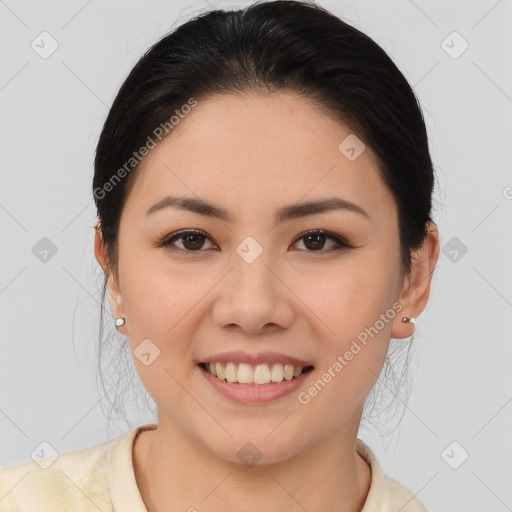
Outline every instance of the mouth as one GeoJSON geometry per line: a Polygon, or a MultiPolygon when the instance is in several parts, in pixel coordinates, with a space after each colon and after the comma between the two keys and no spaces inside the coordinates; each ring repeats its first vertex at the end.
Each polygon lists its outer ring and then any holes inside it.
{"type": "Polygon", "coordinates": [[[314,366],[302,366],[285,363],[264,363],[256,364],[229,362],[202,362],[197,364],[201,369],[220,381],[225,381],[234,384],[249,386],[264,386],[276,384],[297,379],[302,375],[313,370],[314,366]]]}

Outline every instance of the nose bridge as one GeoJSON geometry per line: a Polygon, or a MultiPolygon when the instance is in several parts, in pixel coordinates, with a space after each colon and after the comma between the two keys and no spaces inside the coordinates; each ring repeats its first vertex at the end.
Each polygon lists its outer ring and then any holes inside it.
{"type": "Polygon", "coordinates": [[[219,301],[215,309],[215,318],[218,325],[225,326],[231,324],[236,324],[244,330],[256,332],[268,324],[278,324],[282,327],[291,321],[293,315],[286,288],[276,276],[274,255],[271,249],[266,249],[252,237],[247,237],[236,248],[231,260],[231,269],[220,291],[219,301]]]}
{"type": "Polygon", "coordinates": [[[275,287],[273,282],[276,278],[269,268],[273,258],[271,249],[263,246],[253,236],[248,236],[239,244],[235,251],[232,261],[234,286],[243,294],[260,294],[269,295],[264,299],[267,300],[275,291],[275,287]]]}

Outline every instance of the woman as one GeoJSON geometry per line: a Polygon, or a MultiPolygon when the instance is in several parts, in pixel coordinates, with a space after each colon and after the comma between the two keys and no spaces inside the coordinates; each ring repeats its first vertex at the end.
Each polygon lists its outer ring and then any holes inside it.
{"type": "Polygon", "coordinates": [[[137,63],[119,91],[105,123],[96,152],[93,192],[98,212],[94,251],[103,272],[115,325],[130,346],[140,379],[158,407],[158,423],[139,426],[124,436],[99,445],[1,469],[0,510],[40,510],[219,511],[233,506],[247,510],[426,511],[413,493],[383,473],[371,449],[357,437],[364,404],[386,360],[390,338],[407,338],[414,334],[414,320],[425,308],[440,247],[436,226],[430,217],[434,177],[423,116],[412,89],[385,52],[368,37],[316,4],[291,1],[258,3],[238,11],[210,11],[184,24],[154,45],[137,63]]]}

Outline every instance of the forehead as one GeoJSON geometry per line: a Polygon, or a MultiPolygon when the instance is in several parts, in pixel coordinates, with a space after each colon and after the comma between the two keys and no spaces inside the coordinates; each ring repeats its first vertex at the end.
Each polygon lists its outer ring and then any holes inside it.
{"type": "Polygon", "coordinates": [[[183,116],[167,138],[148,154],[142,162],[131,193],[130,204],[140,210],[148,208],[169,193],[198,197],[237,210],[254,214],[254,207],[275,206],[337,194],[350,201],[356,202],[367,211],[392,211],[395,207],[394,200],[380,176],[375,156],[367,145],[355,160],[347,158],[345,140],[358,142],[350,128],[304,97],[291,93],[280,93],[269,95],[215,95],[199,101],[189,114],[183,116]]]}

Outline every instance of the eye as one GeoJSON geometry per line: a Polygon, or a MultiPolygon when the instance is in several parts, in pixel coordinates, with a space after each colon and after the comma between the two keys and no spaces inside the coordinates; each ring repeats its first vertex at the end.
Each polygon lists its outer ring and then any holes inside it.
{"type": "Polygon", "coordinates": [[[165,238],[156,245],[159,247],[167,247],[170,249],[185,252],[200,252],[199,250],[204,246],[204,239],[209,239],[205,233],[195,230],[182,230],[165,238]],[[183,245],[182,247],[172,247],[175,241],[180,241],[183,245]]]}
{"type": "Polygon", "coordinates": [[[317,252],[324,253],[353,247],[340,237],[326,232],[322,230],[314,230],[301,234],[295,241],[300,241],[304,240],[304,244],[309,250],[306,252],[317,252]],[[333,244],[330,249],[322,250],[322,248],[325,244],[326,240],[331,240],[333,244]]]}
{"type": "MultiPolygon", "coordinates": [[[[324,253],[354,247],[340,237],[328,233],[323,230],[312,230],[302,234],[294,241],[294,245],[302,240],[307,252],[317,252],[324,253]],[[324,245],[329,239],[332,244],[330,249],[323,250],[324,245]]],[[[166,247],[174,251],[189,252],[202,252],[201,250],[204,246],[204,240],[211,240],[204,232],[196,230],[184,230],[171,234],[156,244],[157,247],[166,247]],[[181,243],[181,247],[175,245],[175,241],[181,243]]]]}

